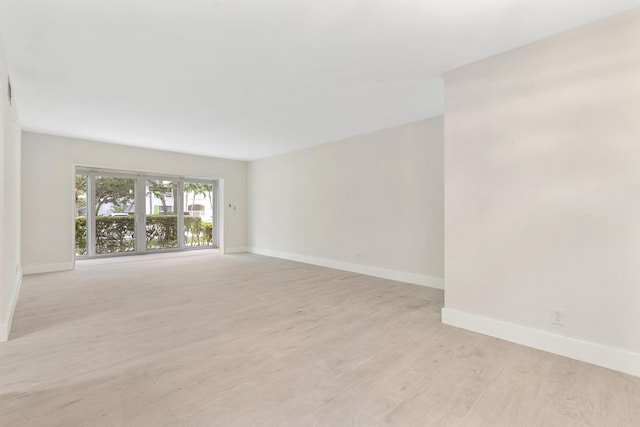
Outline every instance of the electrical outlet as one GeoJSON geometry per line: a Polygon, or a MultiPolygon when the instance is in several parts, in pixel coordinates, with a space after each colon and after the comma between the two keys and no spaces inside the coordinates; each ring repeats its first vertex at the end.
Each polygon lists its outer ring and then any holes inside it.
{"type": "Polygon", "coordinates": [[[551,308],[551,323],[557,325],[561,326],[565,326],[566,322],[566,310],[561,308],[551,308]]]}

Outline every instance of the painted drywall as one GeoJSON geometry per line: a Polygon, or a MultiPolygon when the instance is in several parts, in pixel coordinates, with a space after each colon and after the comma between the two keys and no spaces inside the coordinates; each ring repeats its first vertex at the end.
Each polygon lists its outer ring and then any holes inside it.
{"type": "Polygon", "coordinates": [[[438,287],[443,284],[443,119],[439,116],[409,124],[322,145],[250,163],[248,171],[249,228],[249,244],[254,252],[438,287]]]}
{"type": "Polygon", "coordinates": [[[73,242],[74,166],[82,166],[200,178],[224,179],[225,217],[224,249],[231,252],[247,247],[246,230],[246,162],[228,160],[137,148],[127,146],[24,132],[23,137],[23,165],[22,169],[23,191],[23,223],[28,225],[22,232],[24,273],[30,273],[68,269],[73,267],[73,242]]]}
{"type": "Polygon", "coordinates": [[[0,42],[0,137],[1,141],[0,148],[0,273],[1,284],[0,289],[0,342],[8,340],[13,312],[17,300],[22,278],[20,259],[20,204],[20,169],[21,139],[20,126],[17,113],[15,95],[10,103],[8,92],[8,68],[1,39],[0,42]]]}
{"type": "Polygon", "coordinates": [[[602,365],[640,375],[640,137],[640,10],[634,10],[446,73],[445,142],[445,274],[447,281],[443,321],[602,365]],[[565,326],[551,324],[551,307],[565,310],[565,326]]]}

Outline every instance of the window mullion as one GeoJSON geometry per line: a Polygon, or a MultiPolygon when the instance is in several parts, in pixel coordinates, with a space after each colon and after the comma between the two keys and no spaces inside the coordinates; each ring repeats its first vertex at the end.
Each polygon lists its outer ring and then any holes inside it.
{"type": "Polygon", "coordinates": [[[146,212],[145,208],[146,204],[146,179],[140,175],[135,178],[135,218],[136,248],[136,252],[144,252],[146,249],[146,212]]]}
{"type": "Polygon", "coordinates": [[[176,200],[173,201],[177,208],[173,210],[176,212],[177,218],[177,228],[178,248],[185,248],[184,235],[184,203],[183,199],[184,195],[184,182],[181,180],[177,180],[177,189],[176,200]]]}
{"type": "Polygon", "coordinates": [[[95,223],[96,217],[95,212],[96,202],[95,179],[95,175],[89,174],[87,177],[87,190],[86,188],[87,195],[86,218],[86,234],[87,256],[95,256],[96,250],[96,228],[95,223]]]}
{"type": "Polygon", "coordinates": [[[212,204],[212,222],[213,234],[212,239],[213,247],[218,248],[220,247],[220,226],[221,222],[219,219],[220,215],[219,214],[220,205],[219,196],[219,180],[212,181],[212,191],[210,203],[212,204]]]}

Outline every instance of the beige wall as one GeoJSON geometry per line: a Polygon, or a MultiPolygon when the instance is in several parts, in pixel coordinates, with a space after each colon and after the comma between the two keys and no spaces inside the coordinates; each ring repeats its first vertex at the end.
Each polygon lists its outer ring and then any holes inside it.
{"type": "Polygon", "coordinates": [[[225,249],[229,251],[246,249],[246,163],[242,162],[137,148],[121,145],[110,144],[24,132],[23,137],[23,166],[22,170],[23,190],[23,223],[28,224],[23,231],[23,261],[25,272],[52,271],[71,268],[73,264],[73,210],[74,166],[83,166],[174,175],[190,177],[224,179],[226,204],[232,204],[236,209],[225,208],[225,249]]]}
{"type": "Polygon", "coordinates": [[[8,70],[3,45],[0,39],[0,195],[0,331],[0,342],[7,340],[12,318],[20,287],[22,276],[20,261],[20,147],[20,126],[17,114],[15,95],[12,104],[8,98],[8,70]]]}
{"type": "Polygon", "coordinates": [[[249,245],[257,252],[380,276],[435,286],[443,286],[443,154],[442,116],[249,163],[249,245]]]}
{"type": "Polygon", "coordinates": [[[640,8],[446,73],[445,142],[445,221],[446,307],[443,313],[446,322],[640,375],[640,8]],[[566,308],[566,326],[551,325],[551,307],[566,308]]]}

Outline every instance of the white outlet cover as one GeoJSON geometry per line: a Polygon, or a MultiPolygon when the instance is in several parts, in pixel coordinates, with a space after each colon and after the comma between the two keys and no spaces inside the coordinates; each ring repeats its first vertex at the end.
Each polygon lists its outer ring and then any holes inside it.
{"type": "Polygon", "coordinates": [[[551,323],[557,325],[561,326],[565,326],[566,324],[566,310],[562,308],[557,308],[553,307],[555,308],[551,308],[551,323]]]}

